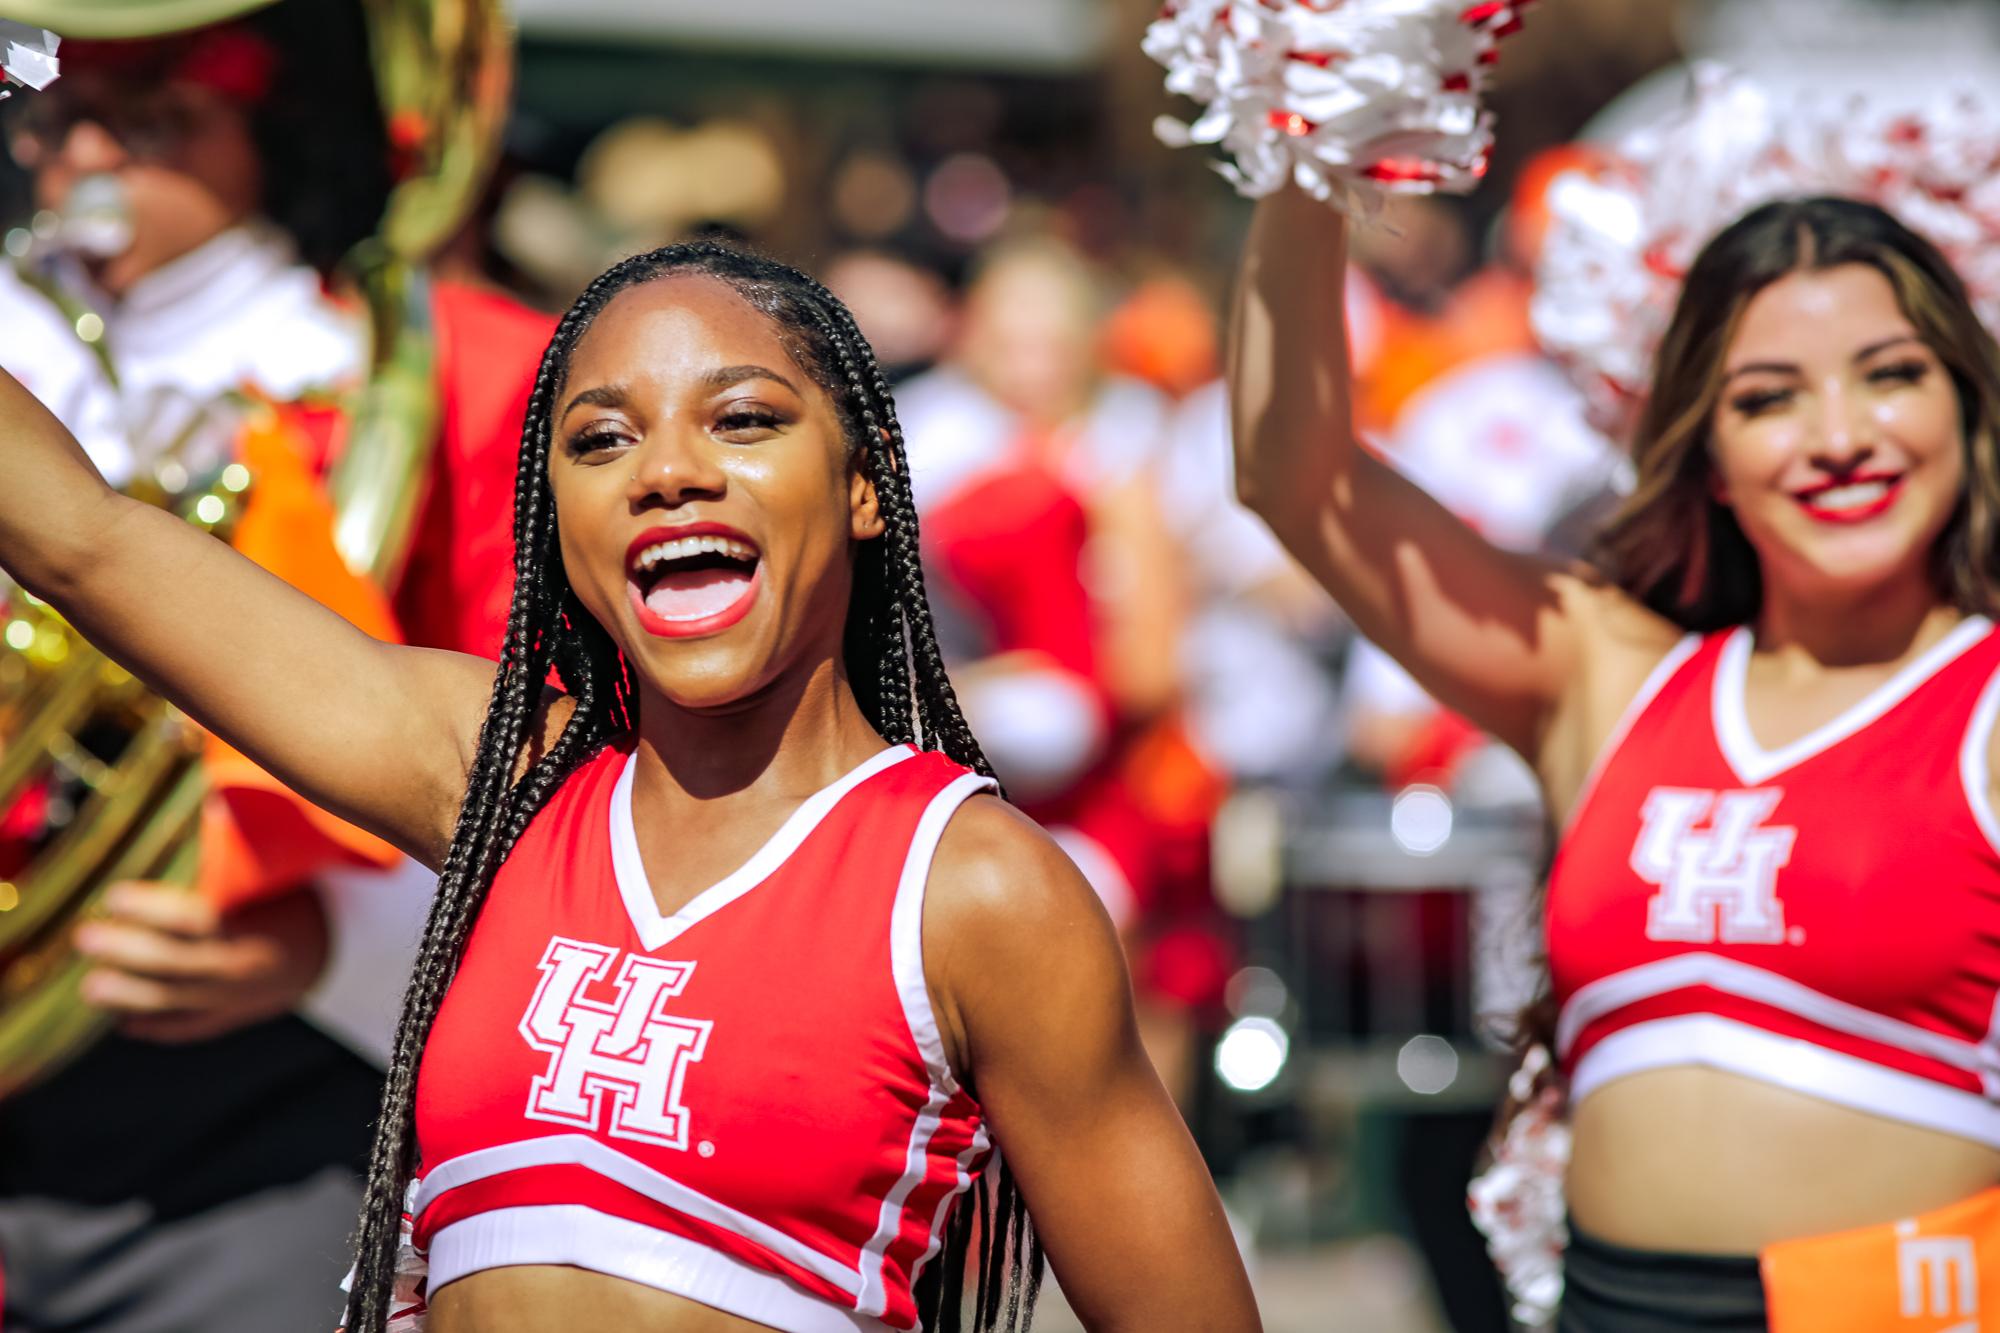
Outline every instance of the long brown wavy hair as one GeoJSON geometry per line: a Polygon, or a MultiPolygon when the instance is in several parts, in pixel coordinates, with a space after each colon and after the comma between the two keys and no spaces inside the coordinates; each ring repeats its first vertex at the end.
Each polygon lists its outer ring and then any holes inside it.
{"type": "Polygon", "coordinates": [[[1936,248],[1880,208],[1848,198],[1816,197],[1769,203],[1746,214],[1713,238],[1694,260],[1657,356],[1651,393],[1641,415],[1632,449],[1637,475],[1635,490],[1598,539],[1594,560],[1630,595],[1687,629],[1705,632],[1754,621],[1762,605],[1762,578],[1757,558],[1730,509],[1714,497],[1710,432],[1724,381],[1724,359],[1746,308],[1760,291],[1787,275],[1859,263],[1883,273],[1919,335],[1947,368],[1960,402],[1967,485],[1930,555],[1931,579],[1941,601],[1973,614],[2000,611],[2000,372],[2000,352],[1970,303],[1963,281],[1936,248]]]}

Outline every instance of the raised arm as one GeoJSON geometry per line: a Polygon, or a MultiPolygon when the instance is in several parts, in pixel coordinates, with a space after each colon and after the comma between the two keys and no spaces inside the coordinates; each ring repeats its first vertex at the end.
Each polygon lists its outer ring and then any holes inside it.
{"type": "Polygon", "coordinates": [[[435,865],[447,846],[492,678],[493,665],[468,656],[383,644],[205,533],[159,509],[108,488],[64,426],[13,378],[0,370],[0,569],[66,616],[89,640],[298,792],[435,865]]]}
{"type": "Polygon", "coordinates": [[[1354,428],[1344,310],[1346,223],[1337,213],[1291,186],[1259,203],[1242,265],[1231,320],[1229,373],[1239,495],[1336,599],[1362,632],[1392,655],[1433,694],[1533,760],[1560,697],[1577,673],[1579,624],[1600,599],[1620,599],[1569,570],[1492,546],[1412,483],[1359,445],[1354,428]]]}
{"type": "Polygon", "coordinates": [[[1075,867],[1028,817],[992,797],[969,801],[947,827],[931,875],[924,919],[924,954],[946,1048],[969,1077],[1005,1159],[1016,1175],[1063,1292],[1090,1333],[1255,1333],[1260,1324],[1245,1270],[1212,1181],[1190,1135],[1139,1044],[1122,950],[1103,907],[1075,867]]]}

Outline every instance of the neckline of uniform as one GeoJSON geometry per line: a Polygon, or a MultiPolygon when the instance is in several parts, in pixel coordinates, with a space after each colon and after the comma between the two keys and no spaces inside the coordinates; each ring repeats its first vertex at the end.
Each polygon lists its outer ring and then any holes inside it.
{"type": "Polygon", "coordinates": [[[806,799],[741,866],[697,894],[672,914],[663,913],[655,899],[637,840],[632,797],[637,750],[626,758],[610,800],[609,819],[613,869],[621,899],[641,944],[650,951],[663,946],[771,878],[847,793],[870,777],[915,755],[913,747],[903,744],[882,749],[806,799]]]}
{"type": "Polygon", "coordinates": [[[1983,638],[1993,627],[1984,615],[1968,616],[1939,640],[1839,714],[1790,743],[1768,751],[1757,739],[1750,725],[1744,699],[1747,670],[1754,643],[1751,627],[1741,625],[1728,634],[1716,663],[1712,703],[1715,729],[1724,758],[1741,782],[1754,787],[1833,748],[1891,711],[1983,638]]]}

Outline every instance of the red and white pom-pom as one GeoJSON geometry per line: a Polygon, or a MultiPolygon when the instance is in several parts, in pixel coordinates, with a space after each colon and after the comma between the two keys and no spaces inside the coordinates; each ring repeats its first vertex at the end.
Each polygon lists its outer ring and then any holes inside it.
{"type": "Polygon", "coordinates": [[[1570,1131],[1563,1114],[1561,1088],[1551,1085],[1534,1092],[1534,1084],[1551,1063],[1546,1047],[1537,1045],[1511,1080],[1510,1089],[1520,1106],[1493,1147],[1491,1163],[1469,1184],[1468,1204],[1474,1224],[1486,1237],[1489,1255],[1508,1286],[1514,1321],[1531,1330],[1551,1322],[1563,1296],[1563,1255],[1568,1243],[1564,1182],[1570,1156],[1570,1131]]]}
{"type": "Polygon", "coordinates": [[[1601,170],[1558,177],[1549,194],[1550,226],[1540,257],[1531,319],[1543,348],[1565,366],[1585,395],[1592,424],[1615,439],[1628,438],[1650,385],[1653,358],[1676,305],[1685,274],[1702,247],[1731,222],[1759,204],[1786,197],[1833,193],[1875,202],[1938,246],[1965,280],[1974,302],[1990,327],[2000,328],[2000,102],[1955,95],[1916,110],[1893,110],[1851,98],[1787,102],[1781,110],[1756,84],[1717,65],[1697,67],[1691,100],[1677,116],[1631,135],[1617,146],[1616,160],[1601,170]]]}
{"type": "Polygon", "coordinates": [[[1205,104],[1192,124],[1161,116],[1154,129],[1169,145],[1220,144],[1232,158],[1218,167],[1246,196],[1263,197],[1292,179],[1312,195],[1353,213],[1372,210],[1386,193],[1463,192],[1483,176],[1491,140],[1490,119],[1478,99],[1500,38],[1520,27],[1519,12],[1529,0],[1170,0],[1145,34],[1144,51],[1167,68],[1166,88],[1205,104]]]}
{"type": "Polygon", "coordinates": [[[21,85],[36,91],[44,89],[55,80],[59,72],[58,47],[61,40],[54,33],[11,20],[0,19],[0,98],[7,96],[7,84],[21,85]]]}
{"type": "MultiPolygon", "coordinates": [[[[413,1236],[414,1219],[408,1209],[413,1206],[418,1186],[413,1179],[406,1189],[405,1211],[401,1217],[398,1251],[386,1333],[423,1333],[426,1327],[428,1266],[427,1256],[415,1246],[413,1236]]],[[[342,1291],[351,1291],[356,1272],[351,1269],[341,1284],[342,1291]]],[[[347,1333],[343,1327],[335,1333],[347,1333]]]]}

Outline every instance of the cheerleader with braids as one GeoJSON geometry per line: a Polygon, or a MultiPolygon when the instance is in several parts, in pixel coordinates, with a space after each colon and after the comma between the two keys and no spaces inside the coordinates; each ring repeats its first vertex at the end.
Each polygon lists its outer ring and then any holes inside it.
{"type": "Polygon", "coordinates": [[[372,1158],[348,1327],[380,1333],[391,1316],[406,1198],[416,1252],[428,1255],[428,1333],[591,1327],[653,1330],[959,1328],[968,1293],[973,1329],[1026,1326],[1045,1252],[1089,1328],[1252,1330],[1259,1324],[1245,1276],[1203,1163],[1139,1048],[1117,939],[1089,887],[1040,831],[1001,801],[941,668],[923,586],[900,432],[876,362],[843,306],[800,272],[720,246],[673,246],[624,261],[594,281],[561,320],[534,383],[517,478],[515,589],[501,663],[377,643],[187,525],[107,489],[65,431],[9,378],[0,384],[0,563],[118,658],[295,788],[441,869],[439,888],[406,998],[372,1158]]]}

